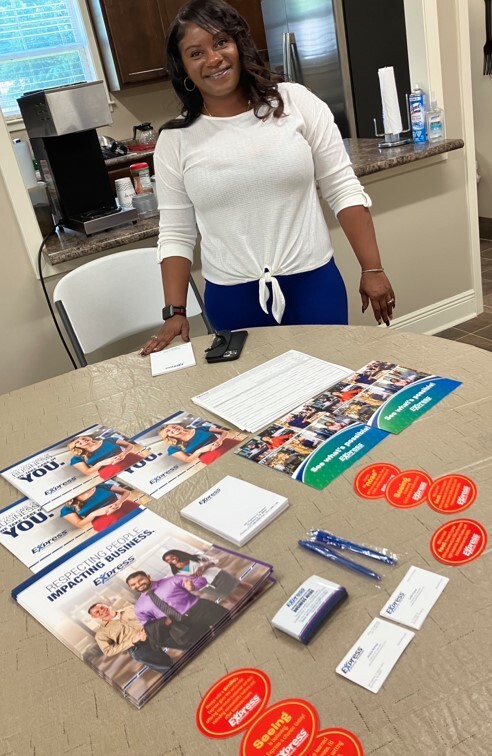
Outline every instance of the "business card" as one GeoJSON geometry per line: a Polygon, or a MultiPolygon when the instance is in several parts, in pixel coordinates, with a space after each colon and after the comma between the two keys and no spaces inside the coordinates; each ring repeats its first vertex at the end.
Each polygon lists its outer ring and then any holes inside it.
{"type": "Polygon", "coordinates": [[[412,565],[379,614],[381,616],[415,629],[420,629],[424,621],[449,581],[449,578],[412,565]]]}
{"type": "Polygon", "coordinates": [[[345,656],[337,667],[336,672],[351,681],[374,693],[379,691],[394,666],[416,633],[383,620],[375,618],[345,656]]]}

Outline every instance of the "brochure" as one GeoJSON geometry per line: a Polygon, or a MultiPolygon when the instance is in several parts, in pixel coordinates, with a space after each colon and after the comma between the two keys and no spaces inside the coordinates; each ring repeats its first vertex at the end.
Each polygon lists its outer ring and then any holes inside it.
{"type": "Polygon", "coordinates": [[[323,489],[334,479],[341,474],[387,436],[386,432],[368,426],[349,418],[343,418],[330,412],[323,412],[320,408],[323,400],[318,397],[296,409],[241,446],[236,453],[241,456],[290,476],[317,489],[323,489]]]}
{"type": "Polygon", "coordinates": [[[272,566],[214,545],[166,521],[148,509],[137,509],[127,515],[123,520],[91,538],[14,589],[11,595],[59,640],[132,703],[139,708],[177,673],[179,669],[206,645],[263,591],[271,585],[272,566]]]}
{"type": "Polygon", "coordinates": [[[115,476],[127,467],[143,460],[148,452],[142,447],[115,430],[102,425],[94,425],[47,448],[1,471],[2,476],[28,498],[41,506],[44,510],[49,512],[70,499],[115,476]]]}
{"type": "Polygon", "coordinates": [[[151,498],[147,495],[115,480],[110,479],[89,489],[70,500],[56,510],[46,513],[40,505],[26,498],[17,501],[0,511],[0,542],[32,571],[36,573],[95,534],[104,530],[120,520],[133,510],[147,505],[151,498]]]}
{"type": "Polygon", "coordinates": [[[219,482],[181,510],[181,515],[230,541],[241,547],[289,506],[287,498],[232,476],[227,476],[219,482]]]}
{"type": "Polygon", "coordinates": [[[374,360],[327,390],[323,396],[330,410],[343,417],[350,418],[391,433],[398,434],[406,428],[448,394],[457,388],[461,382],[422,372],[393,363],[374,360]]]}
{"type": "Polygon", "coordinates": [[[130,467],[119,475],[119,479],[132,485],[152,496],[159,497],[171,490],[245,439],[246,434],[223,427],[212,422],[183,411],[179,411],[134,436],[133,441],[143,445],[147,451],[146,457],[130,467]]]}
{"type": "Polygon", "coordinates": [[[322,489],[386,437],[388,433],[399,433],[445,396],[459,386],[460,382],[426,374],[392,363],[373,361],[356,372],[328,387],[270,425],[239,448],[236,454],[286,474],[315,488],[322,489]]]}

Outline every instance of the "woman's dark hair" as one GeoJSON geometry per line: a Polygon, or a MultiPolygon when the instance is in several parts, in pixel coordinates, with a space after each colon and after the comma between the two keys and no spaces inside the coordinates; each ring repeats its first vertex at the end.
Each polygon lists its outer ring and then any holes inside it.
{"type": "MultiPolygon", "coordinates": [[[[171,549],[164,553],[161,560],[166,561],[166,557],[171,556],[177,557],[179,561],[184,562],[190,562],[188,561],[198,562],[202,561],[200,557],[196,555],[176,549],[171,549]]],[[[177,574],[180,570],[173,564],[169,564],[170,567],[173,574],[177,574]]]]}
{"type": "Polygon", "coordinates": [[[247,23],[235,9],[223,0],[191,0],[180,10],[168,30],[166,46],[168,72],[174,89],[182,104],[181,117],[168,121],[160,129],[186,128],[191,125],[202,113],[203,99],[198,87],[188,92],[184,84],[187,75],[182,62],[179,45],[184,36],[187,23],[193,23],[210,33],[224,32],[234,40],[238,49],[242,71],[240,80],[240,84],[253,109],[256,116],[264,120],[272,114],[277,118],[282,117],[284,110],[284,103],[276,85],[283,78],[274,74],[265,66],[253,40],[247,23]]]}

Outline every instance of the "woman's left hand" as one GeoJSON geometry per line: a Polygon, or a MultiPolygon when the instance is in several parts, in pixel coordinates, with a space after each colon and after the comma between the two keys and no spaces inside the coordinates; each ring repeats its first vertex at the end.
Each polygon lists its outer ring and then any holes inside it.
{"type": "Polygon", "coordinates": [[[377,272],[368,272],[361,275],[359,290],[362,302],[362,312],[364,313],[370,302],[378,325],[384,322],[388,327],[393,316],[393,311],[396,305],[393,289],[389,280],[383,271],[377,272]]]}

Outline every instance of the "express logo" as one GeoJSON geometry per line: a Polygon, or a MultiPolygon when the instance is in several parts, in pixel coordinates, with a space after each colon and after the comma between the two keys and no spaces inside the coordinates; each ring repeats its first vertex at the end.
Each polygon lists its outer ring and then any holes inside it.
{"type": "Polygon", "coordinates": [[[393,602],[389,605],[386,611],[387,614],[392,614],[397,608],[404,598],[405,597],[405,593],[404,592],[400,592],[393,602]]]}
{"type": "Polygon", "coordinates": [[[364,649],[362,647],[358,647],[354,652],[350,658],[344,664],[341,669],[342,673],[348,674],[362,654],[364,653],[364,649]]]}

